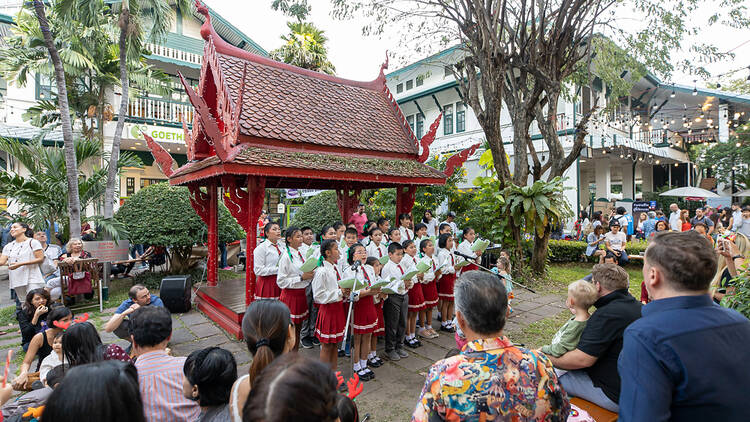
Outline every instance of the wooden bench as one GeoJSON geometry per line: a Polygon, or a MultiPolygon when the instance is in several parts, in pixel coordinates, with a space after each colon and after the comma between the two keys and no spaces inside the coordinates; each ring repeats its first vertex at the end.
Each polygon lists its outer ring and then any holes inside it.
{"type": "Polygon", "coordinates": [[[591,417],[598,422],[614,422],[618,420],[618,414],[610,411],[590,402],[580,398],[575,397],[570,400],[571,404],[574,404],[578,407],[588,412],[591,417]]]}
{"type": "Polygon", "coordinates": [[[101,313],[103,307],[100,275],[101,273],[99,260],[95,258],[87,258],[85,259],[78,259],[73,265],[60,261],[58,264],[61,276],[60,280],[61,294],[64,303],[65,297],[69,296],[68,289],[68,281],[74,272],[81,271],[90,273],[91,277],[92,292],[97,301],[93,303],[89,301],[78,302],[69,308],[76,310],[90,308],[97,305],[101,313]]]}
{"type": "Polygon", "coordinates": [[[642,255],[628,255],[629,260],[641,261],[642,262],[644,258],[642,255]]]}

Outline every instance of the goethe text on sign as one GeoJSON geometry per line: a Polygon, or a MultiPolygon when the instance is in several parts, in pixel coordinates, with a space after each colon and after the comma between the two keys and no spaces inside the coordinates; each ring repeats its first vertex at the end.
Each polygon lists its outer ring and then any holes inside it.
{"type": "Polygon", "coordinates": [[[184,131],[180,128],[175,128],[159,126],[154,126],[142,124],[128,124],[126,129],[132,139],[144,140],[142,133],[143,131],[157,141],[177,143],[184,144],[184,131]]]}

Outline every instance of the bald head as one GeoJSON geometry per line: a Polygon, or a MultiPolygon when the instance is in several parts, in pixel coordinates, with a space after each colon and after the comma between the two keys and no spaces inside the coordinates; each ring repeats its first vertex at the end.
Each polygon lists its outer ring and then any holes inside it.
{"type": "Polygon", "coordinates": [[[673,212],[679,211],[679,208],[677,204],[676,203],[672,203],[671,205],[670,203],[670,210],[673,212]]]}

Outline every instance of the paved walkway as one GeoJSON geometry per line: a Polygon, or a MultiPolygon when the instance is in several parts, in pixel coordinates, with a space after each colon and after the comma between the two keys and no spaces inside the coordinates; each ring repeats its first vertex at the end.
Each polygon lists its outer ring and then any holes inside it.
{"type": "MultiPolygon", "coordinates": [[[[452,334],[442,333],[438,338],[430,340],[424,339],[422,348],[406,349],[412,356],[397,362],[386,361],[385,365],[374,370],[377,378],[365,384],[364,391],[356,400],[362,417],[369,412],[371,421],[403,421],[409,419],[423,386],[426,372],[434,362],[443,358],[449,350],[456,347],[452,334]]],[[[174,355],[185,356],[195,350],[211,346],[219,346],[232,352],[237,361],[239,374],[247,373],[252,359],[244,342],[233,339],[195,309],[187,313],[173,315],[173,331],[170,346],[174,355]]],[[[520,343],[525,341],[517,335],[526,326],[537,321],[558,315],[564,308],[564,298],[556,295],[541,296],[517,289],[513,303],[514,313],[508,321],[505,330],[510,339],[520,343]]],[[[0,335],[0,357],[5,356],[7,349],[20,350],[20,333],[16,332],[0,335]]],[[[110,333],[100,331],[103,343],[116,343],[126,348],[127,343],[110,333]]],[[[346,379],[351,373],[351,366],[349,358],[339,358],[339,368],[346,379]]],[[[303,350],[300,352],[315,359],[318,355],[318,348],[303,350]]],[[[101,326],[115,309],[108,309],[97,324],[101,326]]],[[[378,343],[378,354],[383,357],[383,343],[378,343]]],[[[14,374],[19,366],[13,363],[10,374],[14,374]]],[[[0,327],[7,330],[18,326],[0,327]]],[[[434,328],[439,328],[437,321],[434,328]]]]}

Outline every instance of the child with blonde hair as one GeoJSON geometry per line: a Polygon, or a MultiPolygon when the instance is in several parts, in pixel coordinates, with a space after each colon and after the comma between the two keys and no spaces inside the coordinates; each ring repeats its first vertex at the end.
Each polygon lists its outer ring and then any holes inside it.
{"type": "Polygon", "coordinates": [[[582,333],[590,316],[588,311],[597,299],[597,289],[593,284],[584,280],[576,280],[568,286],[568,296],[566,300],[566,306],[570,309],[574,316],[563,325],[554,336],[551,344],[543,346],[540,350],[545,354],[558,357],[576,348],[582,333]]]}

